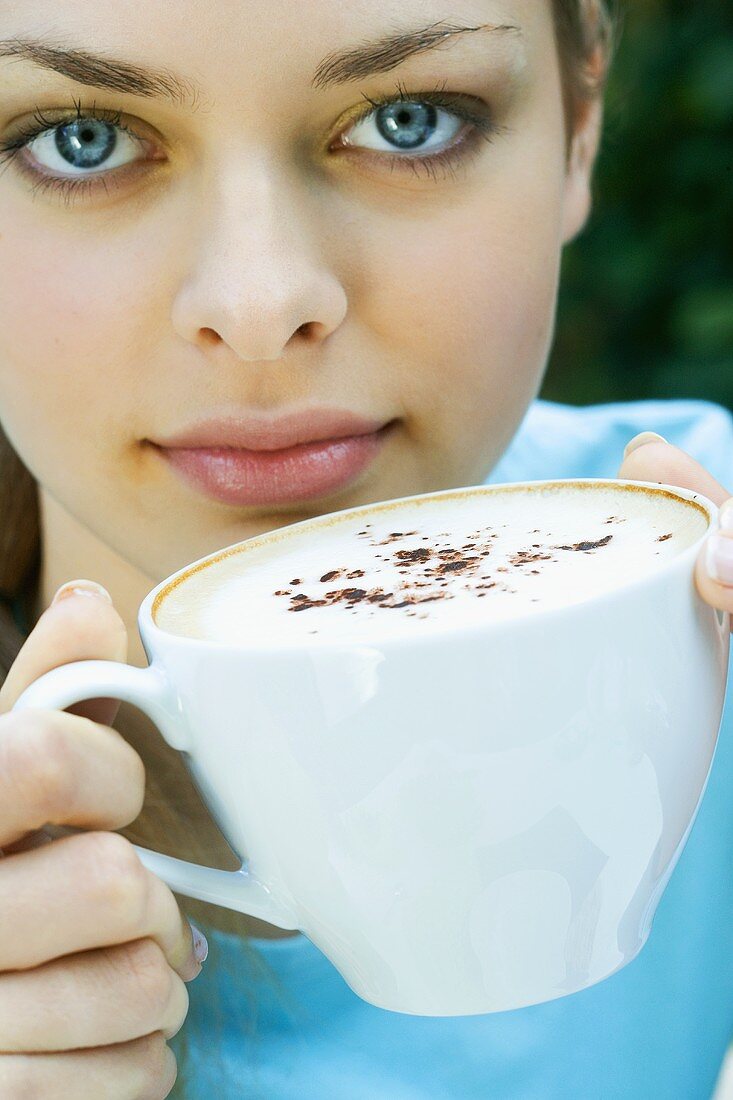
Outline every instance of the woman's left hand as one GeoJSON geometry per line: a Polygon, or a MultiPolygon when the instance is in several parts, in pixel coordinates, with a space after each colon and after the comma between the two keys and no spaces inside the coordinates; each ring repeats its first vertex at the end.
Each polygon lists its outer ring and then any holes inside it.
{"type": "Polygon", "coordinates": [[[709,537],[698,558],[696,566],[696,579],[698,590],[706,602],[716,609],[733,613],[733,496],[721,485],[692,457],[654,433],[646,432],[632,439],[626,450],[624,460],[618,475],[620,479],[668,484],[697,491],[721,507],[727,502],[720,515],[720,531],[709,537]]]}

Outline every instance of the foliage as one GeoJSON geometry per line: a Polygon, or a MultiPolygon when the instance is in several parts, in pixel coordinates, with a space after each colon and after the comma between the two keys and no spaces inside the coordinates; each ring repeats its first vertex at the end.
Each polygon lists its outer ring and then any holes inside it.
{"type": "Polygon", "coordinates": [[[596,178],[594,215],[582,236],[566,248],[556,343],[542,397],[577,404],[656,397],[700,397],[733,407],[733,4],[728,0],[627,0],[607,101],[606,130],[596,178]]]}

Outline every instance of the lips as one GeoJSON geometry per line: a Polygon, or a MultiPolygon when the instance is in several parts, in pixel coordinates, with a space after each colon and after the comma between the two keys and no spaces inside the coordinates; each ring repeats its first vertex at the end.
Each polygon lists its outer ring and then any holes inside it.
{"type": "Polygon", "coordinates": [[[155,441],[157,445],[167,448],[233,448],[261,451],[284,450],[300,444],[372,434],[384,426],[386,421],[363,418],[347,410],[321,408],[307,410],[282,416],[275,420],[270,420],[233,413],[201,420],[185,429],[155,441]]]}
{"type": "Polygon", "coordinates": [[[337,492],[356,480],[375,460],[395,426],[395,420],[388,423],[369,421],[343,410],[311,410],[271,421],[229,416],[203,421],[153,444],[177,476],[189,486],[211,499],[231,505],[271,505],[304,501],[337,492]]]}

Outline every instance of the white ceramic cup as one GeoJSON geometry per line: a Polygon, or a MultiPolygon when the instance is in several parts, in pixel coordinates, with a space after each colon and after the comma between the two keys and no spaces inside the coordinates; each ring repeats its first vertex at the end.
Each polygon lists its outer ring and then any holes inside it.
{"type": "MultiPolygon", "coordinates": [[[[14,707],[65,707],[89,698],[114,697],[142,708],[184,758],[210,810],[234,850],[247,858],[239,872],[205,868],[139,848],[140,860],[178,892],[241,911],[286,929],[300,929],[329,957],[358,995],[381,1008],[422,1015],[461,1015],[506,1010],[550,1000],[592,986],[632,960],[646,941],[657,904],[689,833],[709,774],[721,718],[728,666],[729,620],[701,601],[692,574],[702,538],[649,575],[578,604],[503,621],[391,638],[387,619],[382,637],[366,645],[321,637],[318,644],[225,644],[175,636],[155,625],[154,608],[176,581],[218,557],[221,551],[181,569],[148,593],[139,610],[139,630],[151,665],[144,669],[96,659],[53,669],[28,688],[14,707]]],[[[697,502],[715,528],[718,510],[699,494],[666,486],[630,482],[697,502]]],[[[414,497],[490,496],[502,486],[482,486],[414,497]]],[[[292,526],[318,533],[325,516],[292,526]]],[[[379,503],[349,510],[368,519],[379,503]]],[[[625,484],[584,478],[601,486],[625,484]]]]}

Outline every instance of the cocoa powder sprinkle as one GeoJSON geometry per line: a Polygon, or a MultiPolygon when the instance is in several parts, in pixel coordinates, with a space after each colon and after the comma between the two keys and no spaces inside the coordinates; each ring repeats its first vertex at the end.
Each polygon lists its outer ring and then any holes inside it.
{"type": "Polygon", "coordinates": [[[418,548],[418,549],[407,551],[397,551],[395,557],[401,561],[410,562],[426,561],[430,559],[432,553],[426,548],[418,548]]]}
{"type": "Polygon", "coordinates": [[[456,561],[447,562],[438,567],[438,573],[443,575],[444,573],[461,571],[480,560],[476,558],[471,558],[469,559],[460,559],[456,561]]]}
{"type": "MultiPolygon", "coordinates": [[[[289,596],[289,610],[296,611],[339,604],[357,615],[359,605],[393,609],[410,609],[413,605],[454,599],[462,590],[483,597],[492,590],[511,593],[515,591],[500,578],[500,574],[519,568],[524,576],[540,576],[542,571],[537,565],[541,562],[560,562],[557,551],[593,552],[609,544],[614,536],[598,540],[589,539],[565,546],[536,543],[508,554],[501,565],[494,566],[488,559],[495,557],[500,525],[489,525],[468,535],[466,543],[456,545],[447,531],[433,536],[420,536],[418,531],[394,531],[385,537],[370,530],[371,523],[355,534],[368,538],[374,556],[369,570],[345,566],[329,570],[319,577],[320,584],[327,584],[341,578],[356,582],[369,574],[376,579],[386,563],[390,563],[395,591],[389,591],[378,585],[372,588],[330,587],[325,593],[319,588],[317,597],[302,590],[292,595],[292,589],[277,589],[275,596],[289,596]],[[419,538],[426,545],[386,549],[382,555],[376,550],[409,538],[419,538]]],[[[303,579],[295,578],[289,583],[293,586],[304,586],[303,579]]],[[[609,516],[606,522],[624,522],[617,517],[609,516]]],[[[658,538],[660,543],[672,537],[671,533],[658,538]]],[[[530,535],[541,535],[540,529],[535,529],[530,535]]],[[[408,610],[407,614],[415,617],[416,611],[408,610]]],[[[419,618],[430,617],[426,610],[419,618]]]]}
{"type": "Polygon", "coordinates": [[[556,546],[554,549],[566,551],[587,551],[599,549],[610,544],[614,536],[610,535],[596,542],[588,541],[580,542],[576,544],[567,546],[556,546]]]}

